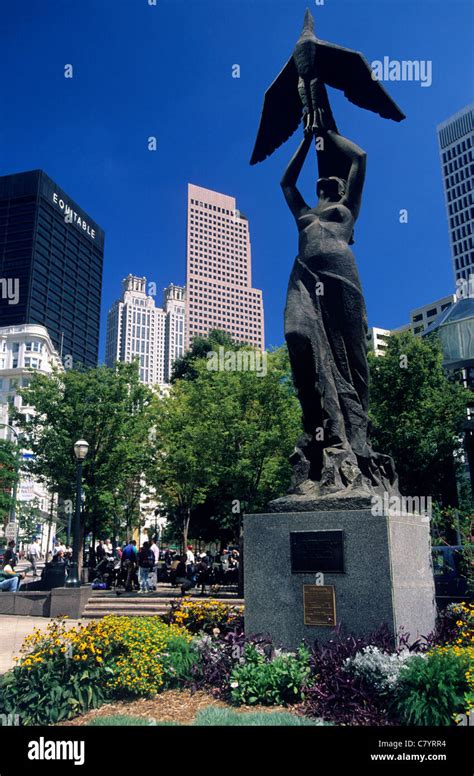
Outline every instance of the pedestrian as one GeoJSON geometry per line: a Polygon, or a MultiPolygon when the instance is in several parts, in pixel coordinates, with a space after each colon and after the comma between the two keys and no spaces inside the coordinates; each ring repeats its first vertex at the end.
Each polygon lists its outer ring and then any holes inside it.
{"type": "Polygon", "coordinates": [[[8,543],[5,553],[3,562],[3,566],[10,565],[14,569],[17,564],[18,560],[17,555],[15,551],[15,541],[11,539],[8,543]]]}
{"type": "Polygon", "coordinates": [[[5,564],[2,570],[0,570],[0,591],[16,593],[19,589],[21,584],[21,580],[26,576],[22,573],[16,573],[11,565],[12,564],[5,564]]]}
{"type": "MultiPolygon", "coordinates": [[[[179,565],[181,562],[181,556],[176,554],[173,558],[170,567],[170,577],[171,587],[177,587],[177,572],[179,565]]],[[[184,571],[185,574],[185,568],[184,571]]]]}
{"type": "Polygon", "coordinates": [[[30,563],[34,578],[38,576],[37,571],[37,564],[41,557],[41,551],[40,542],[39,538],[35,538],[33,542],[29,545],[27,555],[27,559],[30,563]]]}
{"type": "Polygon", "coordinates": [[[99,540],[98,544],[96,548],[96,565],[97,565],[104,559],[106,555],[106,551],[102,540],[99,540]]]}
{"type": "Polygon", "coordinates": [[[145,541],[138,555],[138,559],[139,577],[141,592],[146,593],[151,591],[149,576],[154,567],[155,557],[148,541],[145,541]]]}
{"type": "Polygon", "coordinates": [[[105,551],[108,558],[112,558],[114,553],[113,552],[113,546],[111,541],[109,537],[105,542],[104,547],[105,551]]]}
{"type": "Polygon", "coordinates": [[[153,573],[154,577],[154,584],[155,590],[158,585],[159,559],[160,561],[160,551],[155,540],[152,540],[151,547],[154,557],[153,573]]]}
{"type": "Polygon", "coordinates": [[[229,554],[227,549],[224,549],[220,558],[222,569],[224,573],[228,570],[229,566],[229,554]]]}
{"type": "Polygon", "coordinates": [[[186,555],[186,559],[185,561],[187,566],[195,563],[195,558],[192,545],[188,545],[187,548],[186,555]]]}
{"type": "Polygon", "coordinates": [[[61,551],[63,552],[63,555],[66,551],[66,547],[60,540],[56,540],[55,543],[53,550],[53,560],[56,555],[61,551]]]}
{"type": "Polygon", "coordinates": [[[198,563],[196,567],[197,575],[197,585],[201,587],[201,591],[199,595],[204,597],[205,593],[205,587],[208,583],[210,572],[208,561],[206,553],[202,553],[199,557],[198,563]]]}
{"type": "Polygon", "coordinates": [[[125,578],[125,590],[129,593],[132,589],[133,581],[136,570],[137,563],[136,540],[130,540],[123,550],[121,560],[122,571],[125,578]]]}
{"type": "Polygon", "coordinates": [[[189,567],[186,563],[186,556],[178,556],[177,561],[178,561],[176,569],[176,583],[180,586],[181,590],[181,595],[184,596],[191,589],[193,585],[191,580],[188,575],[188,569],[189,567]]]}

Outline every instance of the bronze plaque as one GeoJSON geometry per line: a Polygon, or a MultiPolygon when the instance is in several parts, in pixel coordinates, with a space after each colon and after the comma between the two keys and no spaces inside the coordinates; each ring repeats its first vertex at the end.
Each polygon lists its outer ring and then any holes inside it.
{"type": "Polygon", "coordinates": [[[290,531],[291,573],[344,573],[343,530],[317,530],[315,531],[290,531]]]}
{"type": "Polygon", "coordinates": [[[303,585],[304,624],[311,626],[324,626],[335,627],[336,623],[336,613],[335,590],[335,586],[303,585]]]}

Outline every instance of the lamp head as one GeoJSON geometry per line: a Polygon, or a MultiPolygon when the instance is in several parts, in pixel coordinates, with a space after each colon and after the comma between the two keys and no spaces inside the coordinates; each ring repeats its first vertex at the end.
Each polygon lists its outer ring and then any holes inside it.
{"type": "Polygon", "coordinates": [[[74,450],[75,456],[78,461],[85,459],[88,453],[89,445],[85,440],[81,439],[76,442],[74,446],[74,450]]]}

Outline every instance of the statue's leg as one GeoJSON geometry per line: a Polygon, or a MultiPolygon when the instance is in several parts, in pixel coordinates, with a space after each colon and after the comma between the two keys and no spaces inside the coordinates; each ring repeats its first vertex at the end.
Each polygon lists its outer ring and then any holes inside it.
{"type": "Polygon", "coordinates": [[[314,132],[320,128],[322,123],[326,131],[330,130],[338,132],[337,126],[331,109],[325,84],[315,77],[310,81],[309,88],[311,96],[311,102],[314,112],[313,128],[314,132]]]}

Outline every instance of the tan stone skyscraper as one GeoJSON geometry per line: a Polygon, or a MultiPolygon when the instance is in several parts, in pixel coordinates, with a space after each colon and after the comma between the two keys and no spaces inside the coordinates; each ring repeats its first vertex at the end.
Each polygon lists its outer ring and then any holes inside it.
{"type": "Polygon", "coordinates": [[[251,273],[251,251],[248,220],[236,207],[235,198],[190,184],[188,190],[186,296],[186,336],[187,348],[196,335],[206,335],[213,329],[228,331],[234,340],[264,350],[264,320],[262,290],[252,288],[251,273]]]}

